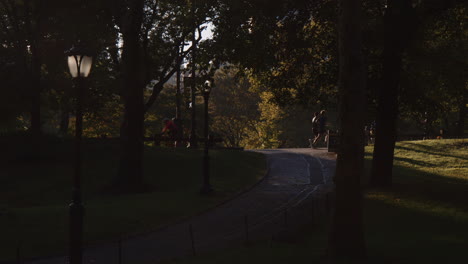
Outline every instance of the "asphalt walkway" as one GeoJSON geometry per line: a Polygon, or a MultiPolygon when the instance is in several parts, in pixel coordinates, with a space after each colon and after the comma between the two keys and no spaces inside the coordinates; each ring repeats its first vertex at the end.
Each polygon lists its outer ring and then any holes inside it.
{"type": "MultiPolygon", "coordinates": [[[[86,248],[84,254],[84,264],[119,264],[119,258],[123,263],[142,264],[153,264],[164,259],[170,259],[231,246],[240,245],[249,241],[264,238],[272,237],[284,231],[286,227],[293,227],[308,219],[304,214],[312,217],[318,214],[311,205],[315,204],[319,199],[328,198],[327,194],[333,187],[331,181],[335,167],[335,159],[333,154],[327,153],[325,149],[299,149],[254,150],[266,154],[268,165],[268,172],[264,179],[248,191],[221,205],[207,212],[182,222],[148,234],[140,235],[118,242],[86,248]]],[[[26,262],[32,264],[61,264],[68,263],[67,257],[58,257],[26,262]]]]}

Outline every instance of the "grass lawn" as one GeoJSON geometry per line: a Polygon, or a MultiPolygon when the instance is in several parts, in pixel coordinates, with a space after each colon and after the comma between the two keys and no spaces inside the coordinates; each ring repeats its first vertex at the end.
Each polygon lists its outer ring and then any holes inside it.
{"type": "MultiPolygon", "coordinates": [[[[468,140],[435,140],[398,142],[395,151],[394,174],[394,187],[387,191],[366,189],[364,197],[364,220],[369,262],[373,264],[468,263],[468,140]]],[[[319,263],[326,253],[328,227],[322,223],[321,229],[303,230],[303,241],[296,243],[277,242],[272,247],[268,246],[268,242],[260,243],[248,248],[229,249],[222,251],[170,262],[167,263],[256,263],[319,263]]],[[[372,157],[372,147],[366,147],[366,166],[369,170],[372,157]]],[[[362,184],[367,186],[367,175],[362,184]]]]}
{"type": "MultiPolygon", "coordinates": [[[[426,141],[411,141],[398,143],[395,149],[394,174],[394,187],[389,191],[368,190],[365,196],[365,220],[369,257],[372,263],[468,263],[468,256],[466,252],[468,248],[468,140],[428,140],[426,141]]],[[[372,149],[368,148],[366,158],[370,162],[372,149]]]]}
{"type": "MultiPolygon", "coordinates": [[[[136,194],[114,195],[104,191],[105,187],[117,173],[120,148],[118,144],[107,142],[84,143],[83,186],[83,197],[85,208],[85,231],[84,238],[86,243],[97,243],[115,239],[126,235],[154,230],[164,225],[205,210],[218,204],[258,181],[264,175],[266,168],[265,160],[261,154],[231,150],[210,150],[211,162],[211,183],[216,191],[214,195],[205,198],[199,195],[202,179],[202,150],[172,149],[145,147],[144,173],[146,182],[151,186],[152,191],[136,194]]],[[[71,191],[73,167],[73,146],[70,141],[50,140],[42,145],[39,159],[31,159],[27,154],[27,142],[17,139],[1,141],[5,151],[1,151],[0,162],[0,262],[14,259],[16,255],[16,247],[20,242],[22,258],[53,255],[66,253],[68,242],[68,205],[71,200],[71,191]]]]}

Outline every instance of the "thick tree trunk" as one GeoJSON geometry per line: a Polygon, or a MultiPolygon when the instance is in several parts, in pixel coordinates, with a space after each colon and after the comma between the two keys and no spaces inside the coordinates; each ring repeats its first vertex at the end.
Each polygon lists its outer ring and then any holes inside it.
{"type": "Polygon", "coordinates": [[[365,69],[361,49],[361,0],[340,0],[339,27],[339,42],[340,64],[339,78],[340,100],[340,145],[338,153],[336,174],[334,179],[336,187],[336,209],[333,219],[329,245],[329,254],[332,259],[361,260],[366,258],[366,253],[362,219],[362,197],[360,183],[360,179],[363,174],[364,144],[365,89],[365,69]]]}
{"type": "Polygon", "coordinates": [[[410,29],[413,25],[410,19],[412,10],[411,3],[405,0],[389,0],[387,9],[384,18],[384,30],[383,73],[382,85],[378,92],[378,103],[376,119],[376,135],[370,182],[371,186],[375,187],[386,188],[392,186],[392,174],[395,142],[397,137],[398,99],[401,67],[402,63],[402,53],[408,42],[409,38],[410,29]]]}
{"type": "Polygon", "coordinates": [[[134,188],[140,188],[143,182],[143,170],[142,166],[143,152],[144,110],[143,94],[144,90],[144,83],[142,73],[142,62],[140,39],[140,31],[143,14],[143,0],[139,0],[129,2],[128,13],[125,19],[123,31],[123,50],[122,57],[124,86],[125,118],[123,128],[124,132],[121,136],[122,141],[122,152],[118,175],[114,183],[117,187],[134,188]]]}

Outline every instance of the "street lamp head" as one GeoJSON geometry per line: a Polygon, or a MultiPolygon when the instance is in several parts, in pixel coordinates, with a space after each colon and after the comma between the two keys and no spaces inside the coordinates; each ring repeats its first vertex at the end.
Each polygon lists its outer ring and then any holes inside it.
{"type": "Polygon", "coordinates": [[[206,80],[204,84],[204,92],[209,94],[211,92],[212,84],[210,80],[206,80]]]}
{"type": "Polygon", "coordinates": [[[83,49],[84,48],[74,46],[69,50],[65,52],[65,54],[68,58],[68,65],[70,73],[74,79],[79,76],[82,77],[88,77],[89,74],[91,69],[92,62],[92,58],[91,53],[83,49]]]}

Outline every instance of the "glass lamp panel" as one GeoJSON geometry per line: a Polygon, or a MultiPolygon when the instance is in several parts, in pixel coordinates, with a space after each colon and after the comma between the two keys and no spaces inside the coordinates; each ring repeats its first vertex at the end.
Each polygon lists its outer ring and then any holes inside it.
{"type": "Polygon", "coordinates": [[[92,57],[88,56],[82,56],[82,58],[80,66],[80,75],[83,77],[88,77],[89,74],[91,69],[92,63],[92,57]]]}
{"type": "Polygon", "coordinates": [[[205,92],[209,93],[211,90],[211,82],[207,80],[204,85],[204,88],[205,92]]]}
{"type": "Polygon", "coordinates": [[[74,56],[68,56],[68,65],[70,73],[74,79],[75,78],[78,76],[78,68],[77,66],[78,62],[76,57],[74,56]]]}

